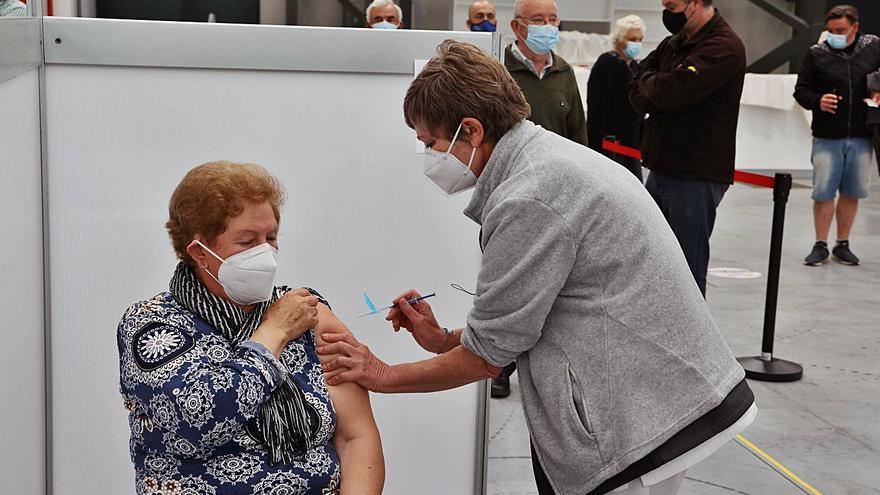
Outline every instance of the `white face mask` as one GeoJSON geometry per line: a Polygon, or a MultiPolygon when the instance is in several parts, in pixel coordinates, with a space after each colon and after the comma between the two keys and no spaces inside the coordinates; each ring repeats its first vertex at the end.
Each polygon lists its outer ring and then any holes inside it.
{"type": "Polygon", "coordinates": [[[446,153],[441,153],[429,148],[425,149],[424,164],[424,172],[426,177],[446,194],[451,195],[471,189],[477,184],[477,178],[470,169],[476,153],[476,147],[474,147],[468,163],[464,163],[451,153],[454,144],[462,128],[461,123],[454,136],[446,153]]]}
{"type": "Polygon", "coordinates": [[[220,257],[200,241],[195,241],[222,263],[216,278],[205,266],[205,271],[223,287],[228,297],[234,302],[241,305],[248,305],[269,300],[274,290],[274,279],[277,266],[276,258],[277,250],[268,243],[264,243],[224,259],[220,257]]]}

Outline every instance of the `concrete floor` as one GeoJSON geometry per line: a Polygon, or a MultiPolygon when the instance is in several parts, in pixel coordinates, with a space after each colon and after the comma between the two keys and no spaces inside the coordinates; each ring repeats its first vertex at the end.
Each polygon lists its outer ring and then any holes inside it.
{"type": "MultiPolygon", "coordinates": [[[[743,435],[823,495],[880,493],[880,183],[875,175],[871,198],[863,202],[851,239],[852,250],[863,259],[860,267],[848,267],[832,261],[821,267],[807,267],[801,263],[814,242],[809,179],[796,176],[787,211],[774,356],[804,364],[804,380],[794,383],[750,382],[760,408],[757,420],[743,435]]],[[[772,209],[771,190],[737,184],[729,190],[721,206],[712,243],[712,267],[742,268],[761,272],[761,279],[729,279],[710,276],[707,298],[719,326],[736,356],[754,356],[760,353],[772,209]]],[[[488,494],[498,495],[536,494],[530,461],[528,437],[519,400],[519,390],[514,376],[510,398],[490,401],[488,494]]],[[[755,495],[817,494],[797,486],[733,441],[689,472],[680,495],[750,494],[755,495]]]]}

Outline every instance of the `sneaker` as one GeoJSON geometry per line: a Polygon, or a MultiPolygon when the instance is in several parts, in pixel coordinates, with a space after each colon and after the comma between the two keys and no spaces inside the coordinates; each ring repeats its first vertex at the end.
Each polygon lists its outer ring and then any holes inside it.
{"type": "Polygon", "coordinates": [[[817,241],[814,245],[810,254],[805,259],[805,265],[812,266],[818,266],[824,263],[829,258],[829,251],[827,247],[827,243],[824,241],[817,241]]]}
{"type": "Polygon", "coordinates": [[[859,265],[860,259],[850,250],[848,241],[838,241],[835,247],[833,248],[832,253],[835,259],[839,262],[846,265],[859,265]]]}
{"type": "Polygon", "coordinates": [[[509,396],[511,392],[510,387],[509,377],[504,376],[500,376],[492,380],[491,389],[491,398],[504,398],[509,396]]]}

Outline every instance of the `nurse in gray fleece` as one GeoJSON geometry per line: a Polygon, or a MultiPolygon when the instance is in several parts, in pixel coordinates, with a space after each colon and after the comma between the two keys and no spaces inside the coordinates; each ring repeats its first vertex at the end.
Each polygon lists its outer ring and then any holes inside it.
{"type": "Polygon", "coordinates": [[[426,176],[448,194],[475,188],[465,215],[482,226],[481,245],[484,252],[472,308],[465,327],[451,332],[440,326],[426,302],[410,305],[405,301],[419,294],[410,290],[401,295],[388,317],[395,330],[406,328],[422,348],[440,355],[424,361],[389,366],[349,335],[323,335],[328,344],[318,352],[342,354],[324,366],[328,384],[352,381],[379,393],[431,392],[449,389],[495,376],[506,364],[518,363],[523,406],[533,445],[533,465],[540,494],[580,495],[605,493],[624,486],[622,493],[661,495],[677,493],[687,469],[708,456],[748,426],[756,414],[754,398],[738,365],[716,326],[673,233],[648,193],[631,173],[599,154],[526,121],[530,109],[517,85],[499,63],[471,45],[446,40],[408,90],[404,104],[405,119],[427,147],[426,176]]]}

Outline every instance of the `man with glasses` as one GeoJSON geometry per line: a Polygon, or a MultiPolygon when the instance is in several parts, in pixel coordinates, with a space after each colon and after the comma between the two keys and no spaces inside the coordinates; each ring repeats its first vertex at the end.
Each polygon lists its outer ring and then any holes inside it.
{"type": "MultiPolygon", "coordinates": [[[[519,86],[531,108],[531,113],[528,119],[546,129],[585,146],[587,145],[587,134],[586,117],[574,72],[566,61],[552,50],[559,41],[559,25],[558,8],[555,0],[516,0],[514,4],[514,18],[510,23],[517,40],[506,48],[505,67],[519,86]]],[[[503,398],[510,395],[509,377],[516,369],[515,361],[502,371],[498,377],[492,380],[491,394],[492,398],[503,398]]]]}
{"type": "Polygon", "coordinates": [[[587,145],[586,118],[574,73],[568,63],[552,51],[559,40],[559,19],[555,0],[517,0],[514,4],[514,18],[510,23],[517,40],[506,48],[505,66],[525,95],[531,109],[530,121],[580,144],[587,145]]]}

